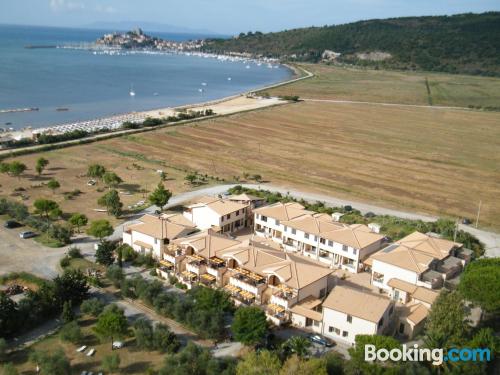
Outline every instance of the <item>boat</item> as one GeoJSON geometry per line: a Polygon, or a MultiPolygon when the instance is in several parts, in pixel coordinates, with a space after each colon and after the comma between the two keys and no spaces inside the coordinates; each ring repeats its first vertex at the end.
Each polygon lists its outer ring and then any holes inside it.
{"type": "Polygon", "coordinates": [[[250,69],[250,65],[246,65],[246,69],[250,69]]]}
{"type": "Polygon", "coordinates": [[[201,85],[203,86],[207,86],[207,83],[206,82],[202,82],[201,85]]]}
{"type": "Polygon", "coordinates": [[[69,108],[64,107],[60,107],[55,109],[57,110],[55,111],[60,111],[58,112],[65,111],[69,111],[69,108]]]}
{"type": "Polygon", "coordinates": [[[136,94],[133,88],[133,86],[132,84],[129,92],[130,97],[131,95],[133,98],[136,94]]]}
{"type": "Polygon", "coordinates": [[[230,81],[233,79],[230,77],[228,77],[227,80],[230,81]]]}
{"type": "Polygon", "coordinates": [[[205,91],[201,88],[200,88],[197,90],[201,93],[202,93],[205,91]]]}

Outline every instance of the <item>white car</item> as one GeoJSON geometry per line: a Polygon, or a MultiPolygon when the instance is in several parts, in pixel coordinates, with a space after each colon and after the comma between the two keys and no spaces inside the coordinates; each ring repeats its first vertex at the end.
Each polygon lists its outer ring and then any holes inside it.
{"type": "Polygon", "coordinates": [[[124,347],[124,343],[120,341],[114,341],[112,345],[113,349],[119,349],[124,347]]]}

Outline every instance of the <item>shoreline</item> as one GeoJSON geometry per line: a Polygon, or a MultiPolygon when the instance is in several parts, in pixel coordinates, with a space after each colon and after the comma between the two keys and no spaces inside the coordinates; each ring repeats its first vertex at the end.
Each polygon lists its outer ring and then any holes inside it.
{"type": "MultiPolygon", "coordinates": [[[[221,104],[239,98],[254,95],[254,93],[292,83],[304,79],[312,77],[312,73],[302,68],[283,63],[282,66],[289,70],[292,74],[289,79],[240,93],[212,100],[196,103],[191,103],[179,106],[156,108],[148,110],[136,112],[131,112],[108,116],[92,119],[53,125],[37,128],[28,128],[12,131],[8,131],[0,133],[1,137],[9,137],[16,140],[26,139],[28,138],[32,139],[38,135],[43,134],[62,134],[73,131],[78,130],[86,131],[90,133],[96,133],[100,131],[107,131],[112,133],[121,130],[121,126],[125,121],[138,122],[142,122],[149,117],[166,117],[172,115],[180,111],[199,108],[205,108],[209,106],[221,104]]],[[[3,151],[10,151],[14,152],[22,148],[0,148],[3,151]]],[[[90,136],[82,139],[89,138],[96,134],[91,134],[90,136]]],[[[21,149],[29,148],[28,146],[21,149]]]]}

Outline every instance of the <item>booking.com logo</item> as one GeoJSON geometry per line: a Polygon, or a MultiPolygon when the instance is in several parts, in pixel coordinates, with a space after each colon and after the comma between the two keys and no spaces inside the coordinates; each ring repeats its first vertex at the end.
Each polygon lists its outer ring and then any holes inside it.
{"type": "Polygon", "coordinates": [[[375,345],[367,344],[365,347],[365,361],[378,361],[383,362],[390,360],[395,362],[402,361],[418,362],[425,361],[432,362],[433,365],[440,365],[444,362],[451,362],[486,361],[491,361],[491,350],[488,348],[453,348],[448,350],[445,355],[444,349],[434,348],[436,349],[423,348],[419,348],[417,344],[410,347],[403,344],[401,348],[387,349],[377,349],[375,345]]]}

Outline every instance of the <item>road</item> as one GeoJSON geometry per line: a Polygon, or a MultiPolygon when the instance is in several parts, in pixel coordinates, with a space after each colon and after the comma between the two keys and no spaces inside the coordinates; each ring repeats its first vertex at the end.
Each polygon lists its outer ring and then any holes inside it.
{"type": "MultiPolygon", "coordinates": [[[[420,220],[428,222],[437,220],[438,217],[425,214],[410,212],[382,207],[352,200],[341,199],[328,195],[317,194],[298,190],[285,188],[269,184],[239,184],[245,187],[255,189],[269,190],[279,192],[284,195],[289,194],[292,196],[310,201],[320,201],[329,206],[341,206],[350,205],[364,214],[368,212],[372,212],[378,215],[390,215],[413,220],[420,220]]],[[[459,228],[476,236],[479,240],[485,244],[486,251],[485,257],[500,257],[500,234],[479,229],[469,226],[460,224],[459,228]]],[[[227,184],[207,187],[179,194],[171,198],[169,203],[166,208],[173,207],[201,196],[206,195],[216,195],[225,193],[230,188],[237,184],[227,184]]],[[[116,230],[112,237],[115,238],[121,238],[123,226],[121,224],[116,230]]],[[[152,214],[159,207],[151,206],[144,211],[152,214]]],[[[134,221],[130,221],[124,224],[127,225],[134,221]]]]}

